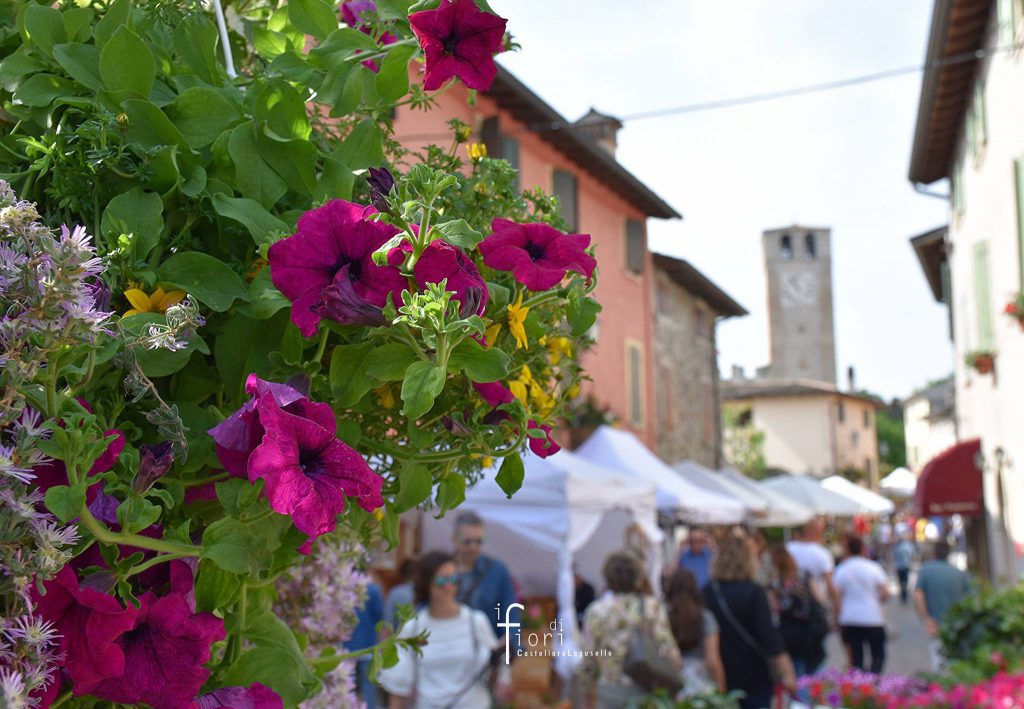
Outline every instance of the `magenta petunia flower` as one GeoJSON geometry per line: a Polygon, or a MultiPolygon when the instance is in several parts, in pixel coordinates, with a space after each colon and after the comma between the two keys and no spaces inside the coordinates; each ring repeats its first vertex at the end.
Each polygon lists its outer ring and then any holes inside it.
{"type": "MultiPolygon", "coordinates": [[[[371,0],[348,0],[341,4],[340,8],[343,20],[347,25],[368,35],[373,35],[373,30],[370,21],[377,12],[376,3],[371,0]]],[[[379,43],[384,46],[394,43],[398,40],[396,36],[385,31],[380,38],[379,43]]],[[[375,60],[368,60],[361,63],[375,73],[380,70],[375,60]]]]}
{"type": "Polygon", "coordinates": [[[204,666],[211,658],[211,644],[225,638],[224,621],[209,613],[193,613],[184,594],[175,592],[159,598],[151,591],[139,597],[140,604],[135,624],[119,636],[116,641],[124,656],[125,670],[121,676],[107,678],[95,685],[90,692],[100,699],[127,704],[147,703],[155,709],[179,709],[189,706],[210,674],[204,666]]]}
{"type": "Polygon", "coordinates": [[[469,88],[485,92],[498,74],[493,55],[501,50],[507,20],[493,14],[479,10],[473,0],[442,0],[437,9],[420,11],[409,15],[410,25],[424,52],[425,60],[424,90],[436,90],[455,75],[469,88]]]}
{"type": "Polygon", "coordinates": [[[337,517],[344,511],[346,496],[354,497],[360,506],[371,511],[383,505],[381,494],[382,479],[376,475],[359,453],[336,438],[334,432],[309,419],[289,413],[278,406],[272,396],[265,394],[259,398],[257,405],[260,420],[266,430],[261,443],[249,459],[249,479],[254,483],[259,477],[265,481],[267,497],[273,510],[290,516],[296,528],[313,539],[336,528],[337,517]]]}
{"type": "Polygon", "coordinates": [[[539,457],[545,458],[556,453],[561,450],[561,446],[555,442],[551,435],[552,430],[550,426],[546,424],[538,424],[531,420],[528,426],[529,429],[541,429],[545,434],[545,438],[529,438],[529,446],[531,451],[539,457]]]}
{"type": "Polygon", "coordinates": [[[566,234],[546,224],[539,223],[521,224],[504,219],[493,219],[492,224],[492,235],[483,240],[479,246],[486,265],[497,270],[511,271],[517,280],[531,290],[538,291],[550,289],[560,283],[570,270],[583,274],[590,280],[597,265],[595,258],[584,251],[590,244],[590,234],[566,234]]]}
{"type": "Polygon", "coordinates": [[[438,283],[447,278],[447,289],[455,294],[455,298],[460,302],[460,316],[465,317],[474,314],[483,315],[489,298],[488,288],[472,259],[461,250],[441,240],[435,240],[428,245],[413,268],[413,273],[421,289],[428,283],[438,283]]]}
{"type": "Polygon", "coordinates": [[[372,253],[399,232],[393,225],[364,220],[367,208],[336,198],[318,208],[305,212],[299,219],[295,234],[272,245],[268,252],[272,283],[292,302],[292,320],[305,336],[312,337],[323,314],[317,311],[324,303],[325,291],[335,284],[335,277],[343,270],[357,297],[371,306],[383,307],[390,293],[397,304],[401,302],[400,292],[409,286],[399,271],[389,266],[377,266],[372,259],[372,253]]]}
{"type": "Polygon", "coordinates": [[[503,404],[511,403],[515,398],[512,392],[506,387],[499,382],[483,383],[473,382],[472,385],[488,405],[495,408],[503,404]]]}
{"type": "Polygon", "coordinates": [[[251,373],[246,381],[245,390],[252,398],[222,422],[207,432],[215,439],[217,456],[227,472],[237,477],[248,477],[247,464],[251,454],[263,439],[265,429],[259,418],[256,405],[259,398],[265,394],[272,396],[277,405],[289,413],[311,420],[332,433],[336,430],[336,419],[329,405],[310,401],[297,389],[289,385],[265,381],[251,373]]]}
{"type": "MultiPolygon", "coordinates": [[[[498,381],[490,383],[473,383],[473,387],[485,402],[490,406],[496,408],[502,404],[511,403],[515,398],[512,392],[498,381]]],[[[545,438],[528,438],[528,443],[532,452],[541,458],[545,458],[558,452],[562,447],[551,437],[551,427],[546,424],[538,424],[531,420],[528,425],[529,429],[541,429],[545,434],[545,438]]],[[[507,412],[494,410],[485,415],[482,422],[493,425],[511,418],[507,412]]]]}
{"type": "Polygon", "coordinates": [[[259,683],[254,683],[248,687],[225,687],[200,696],[192,704],[189,709],[282,709],[283,702],[280,696],[269,688],[259,683]]]}
{"type": "Polygon", "coordinates": [[[125,671],[126,663],[122,647],[117,642],[119,637],[135,625],[139,611],[133,607],[125,608],[111,595],[80,586],[75,570],[66,566],[52,579],[44,583],[45,595],[39,594],[33,586],[33,596],[40,616],[54,625],[60,635],[60,652],[64,655],[63,668],[72,682],[73,692],[77,695],[90,694],[98,684],[112,677],[120,677],[125,671]]]}

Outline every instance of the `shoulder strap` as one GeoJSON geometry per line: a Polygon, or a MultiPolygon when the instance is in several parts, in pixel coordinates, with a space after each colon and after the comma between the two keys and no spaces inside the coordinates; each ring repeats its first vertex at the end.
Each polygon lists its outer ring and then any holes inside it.
{"type": "MultiPolygon", "coordinates": [[[[444,709],[453,709],[462,697],[479,682],[483,679],[490,666],[486,662],[483,668],[475,673],[467,684],[461,689],[444,705],[444,709]]],[[[466,607],[470,628],[471,637],[473,645],[473,655],[475,663],[478,653],[479,643],[474,620],[473,615],[475,611],[471,607],[466,607]]]]}
{"type": "Polygon", "coordinates": [[[472,584],[464,592],[460,591],[458,595],[460,602],[464,603],[472,607],[473,596],[481,584],[490,569],[491,561],[489,557],[484,556],[480,560],[480,573],[476,575],[475,569],[470,571],[473,577],[472,584]]]}
{"type": "Polygon", "coordinates": [[[711,585],[722,613],[730,625],[744,641],[758,656],[766,665],[771,672],[771,664],[767,655],[760,645],[750,634],[734,616],[722,592],[717,580],[712,580],[711,585]]]}

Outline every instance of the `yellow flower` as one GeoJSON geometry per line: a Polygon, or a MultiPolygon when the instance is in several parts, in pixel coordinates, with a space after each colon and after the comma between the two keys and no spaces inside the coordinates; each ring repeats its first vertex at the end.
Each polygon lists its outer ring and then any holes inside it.
{"type": "Polygon", "coordinates": [[[252,282],[268,264],[267,258],[259,257],[250,265],[245,277],[248,282],[252,282]]]}
{"type": "Polygon", "coordinates": [[[387,410],[394,409],[397,403],[392,388],[389,384],[384,384],[374,389],[374,391],[377,396],[378,405],[387,410]]]}
{"type": "Polygon", "coordinates": [[[186,296],[186,292],[175,290],[166,293],[162,288],[158,287],[150,296],[139,288],[131,288],[125,291],[125,296],[133,307],[125,313],[125,317],[137,314],[150,312],[165,313],[168,308],[181,302],[186,296]]]}
{"type": "Polygon", "coordinates": [[[383,520],[384,515],[384,511],[383,507],[375,509],[372,514],[378,522],[383,520]]]}
{"type": "Polygon", "coordinates": [[[580,386],[577,384],[573,384],[566,392],[566,396],[570,399],[575,399],[580,393],[580,386]]]}
{"type": "Polygon", "coordinates": [[[529,307],[522,306],[523,292],[520,292],[516,302],[507,306],[508,312],[508,323],[510,331],[516,341],[516,345],[517,349],[523,348],[528,350],[529,344],[524,325],[526,319],[529,312],[529,307]]]}
{"type": "Polygon", "coordinates": [[[485,330],[485,341],[487,347],[492,347],[494,344],[499,334],[502,327],[500,323],[494,323],[485,330]]]}
{"type": "Polygon", "coordinates": [[[467,149],[471,161],[475,163],[483,158],[487,157],[487,152],[486,145],[481,143],[470,143],[467,149]]]}
{"type": "Polygon", "coordinates": [[[563,357],[567,358],[571,358],[573,354],[572,341],[566,337],[555,337],[548,338],[546,344],[548,351],[550,362],[554,365],[558,364],[563,357]]]}

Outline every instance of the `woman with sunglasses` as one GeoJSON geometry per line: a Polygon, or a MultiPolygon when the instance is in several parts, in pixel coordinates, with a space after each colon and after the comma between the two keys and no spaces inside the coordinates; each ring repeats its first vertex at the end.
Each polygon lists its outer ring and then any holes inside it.
{"type": "Polygon", "coordinates": [[[400,650],[398,663],[378,674],[378,681],[390,695],[389,709],[486,709],[492,705],[485,678],[491,656],[498,643],[490,622],[483,613],[461,604],[456,600],[459,578],[453,556],[444,552],[431,552],[424,555],[418,565],[414,578],[415,601],[420,608],[415,617],[402,627],[399,637],[413,637],[426,631],[428,635],[420,657],[407,648],[400,650]]]}

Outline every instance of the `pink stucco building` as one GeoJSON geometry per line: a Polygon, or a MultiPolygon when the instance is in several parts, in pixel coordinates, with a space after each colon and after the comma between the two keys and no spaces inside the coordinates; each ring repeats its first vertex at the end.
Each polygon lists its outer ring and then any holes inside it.
{"type": "Polygon", "coordinates": [[[590,234],[596,249],[600,277],[595,295],[603,307],[597,326],[595,347],[585,356],[584,365],[592,380],[589,393],[651,447],[657,444],[655,405],[653,296],[654,268],[647,246],[646,218],[680,218],[679,214],[614,159],[615,132],[622,124],[594,112],[573,125],[509,73],[501,68],[493,86],[470,107],[465,87],[459,84],[438,97],[438,107],[428,112],[400,108],[396,117],[396,138],[408,147],[419,147],[447,133],[446,121],[456,117],[475,128],[477,140],[487,145],[489,156],[505,158],[519,168],[521,189],[539,187],[559,197],[564,217],[576,232],[590,234]]]}

